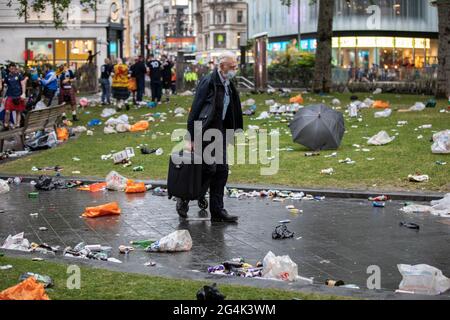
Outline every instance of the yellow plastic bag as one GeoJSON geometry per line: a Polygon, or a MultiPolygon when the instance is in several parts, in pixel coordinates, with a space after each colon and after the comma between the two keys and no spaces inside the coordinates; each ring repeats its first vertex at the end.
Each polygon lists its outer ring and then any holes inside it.
{"type": "Polygon", "coordinates": [[[4,290],[4,291],[0,292],[0,300],[50,300],[44,289],[44,285],[40,283],[33,277],[30,277],[25,280],[17,285],[4,290]]]}
{"type": "Polygon", "coordinates": [[[91,218],[95,218],[103,216],[112,215],[119,215],[121,214],[121,210],[119,207],[117,202],[114,202],[106,204],[95,207],[87,207],[82,215],[84,217],[91,218]]]}

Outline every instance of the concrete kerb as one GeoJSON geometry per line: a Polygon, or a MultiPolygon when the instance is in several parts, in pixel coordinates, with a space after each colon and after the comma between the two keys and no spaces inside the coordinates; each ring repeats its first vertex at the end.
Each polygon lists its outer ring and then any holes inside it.
{"type": "MultiPolygon", "coordinates": [[[[450,296],[446,295],[433,296],[429,296],[409,294],[402,294],[384,290],[354,289],[335,287],[329,287],[325,285],[313,284],[312,285],[303,281],[291,282],[287,282],[267,279],[220,276],[192,270],[181,270],[177,268],[165,266],[148,267],[146,266],[121,264],[110,262],[86,259],[70,258],[59,256],[39,255],[47,261],[67,265],[76,265],[106,270],[151,276],[156,276],[174,279],[184,280],[205,281],[225,285],[239,285],[264,289],[277,289],[291,291],[308,294],[315,294],[339,296],[355,299],[374,300],[450,300],[450,296]]],[[[7,257],[28,259],[31,260],[36,254],[10,250],[0,250],[7,257]]]]}
{"type": "MultiPolygon", "coordinates": [[[[441,199],[445,196],[445,193],[433,192],[417,192],[395,191],[360,190],[340,189],[301,188],[284,186],[251,185],[245,184],[228,184],[226,188],[231,189],[236,188],[247,192],[257,190],[274,190],[298,192],[302,192],[316,196],[323,196],[331,198],[362,199],[366,199],[372,196],[383,195],[389,196],[393,200],[398,200],[424,202],[441,199]]],[[[81,181],[84,183],[91,183],[104,182],[104,178],[94,177],[60,177],[63,179],[81,181]]],[[[6,174],[0,173],[0,179],[7,179],[12,177],[21,176],[23,182],[28,182],[38,179],[39,175],[29,175],[27,176],[6,174]]],[[[155,187],[167,188],[167,182],[163,180],[139,180],[155,187]]],[[[44,175],[53,175],[51,174],[43,174],[44,175]]]]}

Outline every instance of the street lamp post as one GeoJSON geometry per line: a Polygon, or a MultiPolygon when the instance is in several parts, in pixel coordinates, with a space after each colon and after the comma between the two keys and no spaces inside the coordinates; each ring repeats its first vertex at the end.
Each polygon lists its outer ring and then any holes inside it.
{"type": "Polygon", "coordinates": [[[300,52],[301,50],[301,0],[298,0],[298,46],[300,52]]]}
{"type": "Polygon", "coordinates": [[[145,10],[144,6],[145,2],[144,0],[141,0],[140,15],[140,34],[141,48],[140,52],[141,56],[145,57],[145,10]]]}

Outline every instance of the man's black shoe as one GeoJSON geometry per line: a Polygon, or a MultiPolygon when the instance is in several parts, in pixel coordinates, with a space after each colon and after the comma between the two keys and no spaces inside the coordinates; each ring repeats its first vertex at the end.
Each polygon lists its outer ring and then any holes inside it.
{"type": "Polygon", "coordinates": [[[239,221],[237,216],[229,215],[225,209],[223,209],[219,212],[221,213],[212,213],[211,211],[211,221],[216,222],[227,222],[231,223],[239,221]]]}
{"type": "Polygon", "coordinates": [[[188,216],[187,214],[189,210],[189,201],[181,200],[183,199],[177,199],[176,209],[179,216],[183,218],[188,218],[188,216]]]}

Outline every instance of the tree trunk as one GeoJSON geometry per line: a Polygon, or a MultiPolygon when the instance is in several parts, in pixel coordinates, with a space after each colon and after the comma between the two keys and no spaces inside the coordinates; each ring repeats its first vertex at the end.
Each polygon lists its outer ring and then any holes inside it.
{"type": "Polygon", "coordinates": [[[439,62],[437,83],[436,92],[436,98],[448,98],[450,95],[450,1],[446,0],[441,0],[436,2],[438,10],[439,32],[439,47],[438,58],[439,62]]]}
{"type": "Polygon", "coordinates": [[[320,0],[319,7],[319,12],[317,36],[317,45],[313,86],[312,90],[316,93],[329,93],[332,85],[332,69],[331,67],[332,53],[333,18],[334,14],[335,1],[324,0],[320,0]]]}

